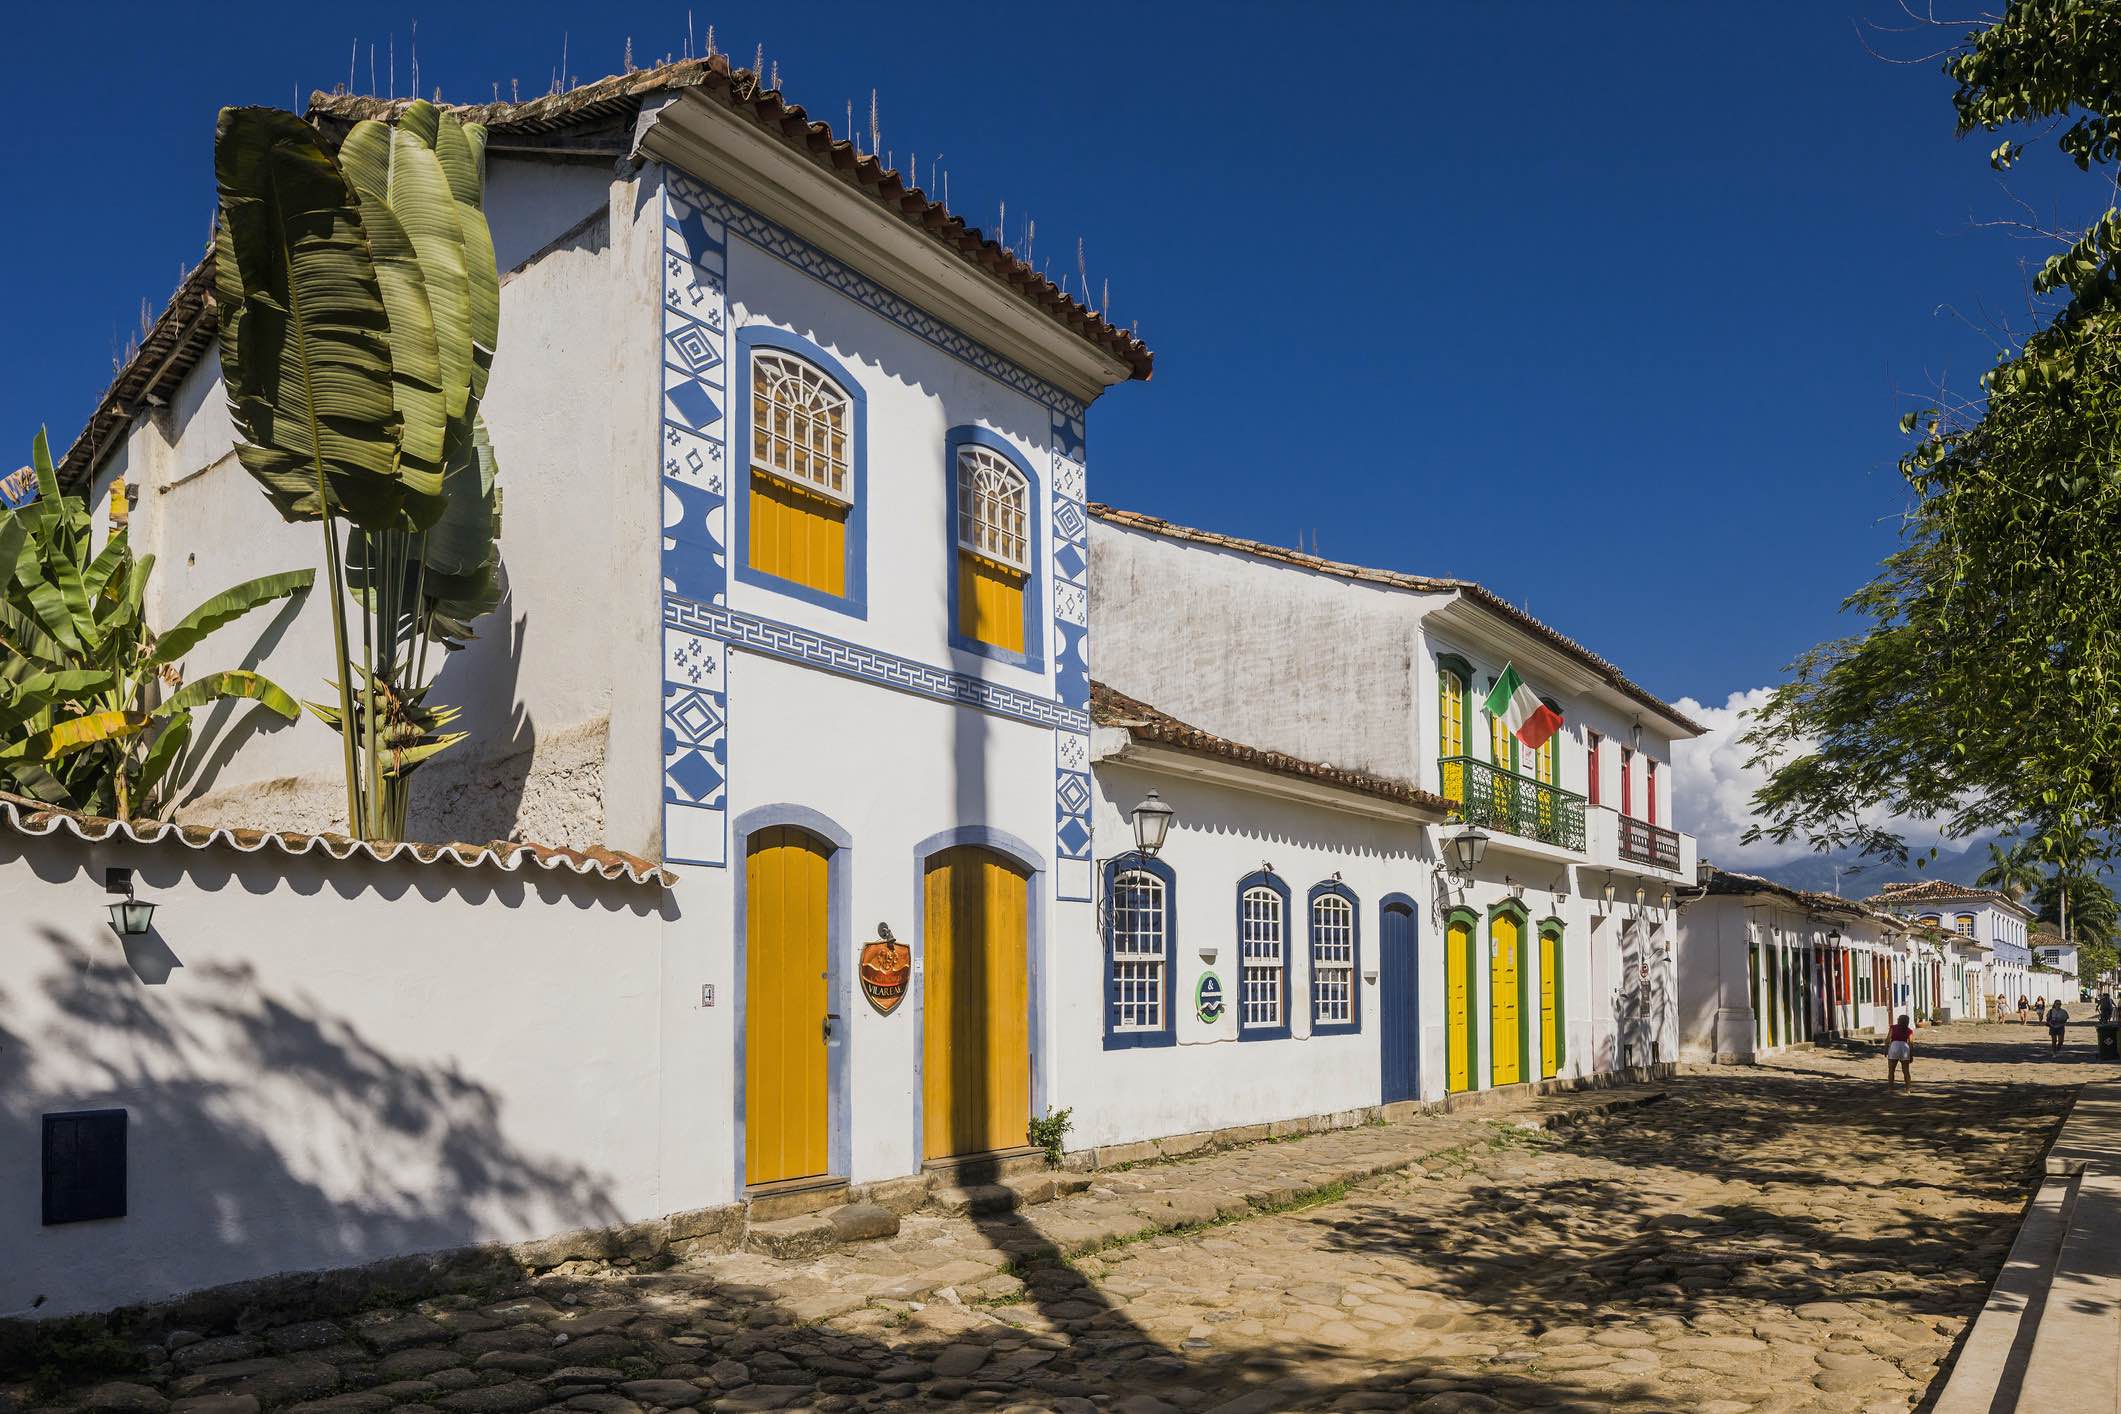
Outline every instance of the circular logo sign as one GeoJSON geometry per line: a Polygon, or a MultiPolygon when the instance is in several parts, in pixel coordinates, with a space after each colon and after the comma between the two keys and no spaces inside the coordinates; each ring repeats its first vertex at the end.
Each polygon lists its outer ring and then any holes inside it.
{"type": "Polygon", "coordinates": [[[1216,973],[1208,972],[1201,975],[1196,990],[1196,1014],[1203,1023],[1214,1023],[1225,1013],[1224,987],[1216,973]]]}

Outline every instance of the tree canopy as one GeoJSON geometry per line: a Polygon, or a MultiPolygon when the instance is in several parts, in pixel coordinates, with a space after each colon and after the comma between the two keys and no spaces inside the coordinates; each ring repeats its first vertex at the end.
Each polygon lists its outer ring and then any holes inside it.
{"type": "MultiPolygon", "coordinates": [[[[2107,854],[2121,815],[2121,588],[2113,554],[2121,533],[2121,217],[2112,207],[2047,260],[2032,280],[2034,330],[2009,340],[1975,396],[1918,409],[1902,421],[1914,444],[1898,464],[1911,495],[1901,545],[1844,605],[1868,624],[1861,632],[1809,651],[1758,715],[1747,740],[1771,774],[1756,798],[1760,835],[1905,859],[1906,844],[1879,820],[1887,814],[1935,820],[1954,838],[1992,829],[2025,830],[2038,858],[2066,867],[2107,854]]],[[[2121,159],[2121,7],[2095,0],[2013,0],[1993,22],[1968,30],[1946,61],[1960,135],[2009,129],[2052,133],[2062,152],[2088,172],[2121,159]]],[[[2026,147],[2014,134],[1990,154],[1999,170],[2020,160],[2026,147]]]]}

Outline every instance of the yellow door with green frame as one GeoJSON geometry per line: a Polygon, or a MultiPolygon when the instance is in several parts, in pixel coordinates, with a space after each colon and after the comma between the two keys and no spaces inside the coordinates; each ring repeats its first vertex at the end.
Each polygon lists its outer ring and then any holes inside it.
{"type": "Polygon", "coordinates": [[[1500,912],[1490,920],[1491,955],[1490,962],[1490,1043],[1492,1084],[1500,1086],[1518,1083],[1524,1079],[1522,1060],[1522,1021],[1520,1012],[1522,923],[1514,913],[1500,912]]]}
{"type": "Polygon", "coordinates": [[[1556,1077],[1564,1060],[1565,1004],[1563,965],[1563,934],[1560,925],[1549,923],[1539,929],[1540,1074],[1543,1079],[1556,1077]]]}
{"type": "Polygon", "coordinates": [[[746,859],[744,1007],[744,1165],[747,1185],[756,1186],[823,1176],[828,1172],[829,1107],[827,1070],[828,866],[826,849],[804,831],[773,827],[750,836],[746,859]]]}
{"type": "Polygon", "coordinates": [[[969,846],[946,850],[929,859],[924,877],[923,1086],[924,1157],[938,1159],[1021,1148],[1027,1145],[1031,1101],[1028,985],[1029,878],[1024,870],[992,851],[969,846]]]}
{"type": "Polygon", "coordinates": [[[1471,993],[1473,974],[1474,921],[1468,916],[1455,916],[1447,923],[1445,956],[1446,966],[1445,990],[1447,1045],[1447,1091],[1464,1092],[1473,1088],[1473,1053],[1471,993]]]}

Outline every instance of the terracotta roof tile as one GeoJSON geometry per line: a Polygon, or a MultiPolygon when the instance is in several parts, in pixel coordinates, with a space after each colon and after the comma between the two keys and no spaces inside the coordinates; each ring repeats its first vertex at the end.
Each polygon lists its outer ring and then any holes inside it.
{"type": "MultiPolygon", "coordinates": [[[[601,132],[627,126],[648,95],[687,89],[709,97],[806,157],[821,171],[858,190],[1067,329],[1127,365],[1133,379],[1150,378],[1154,357],[1141,339],[1062,290],[1009,248],[952,213],[926,193],[784,98],[780,90],[764,88],[749,70],[732,68],[726,55],[682,60],[603,79],[526,102],[447,106],[466,120],[486,124],[496,152],[521,139],[591,127],[601,132]]],[[[211,251],[182,280],[179,289],[109,388],[59,466],[61,482],[72,489],[81,485],[147,401],[196,364],[216,334],[211,251]]],[[[318,92],[312,95],[308,115],[322,127],[340,132],[363,118],[391,119],[412,101],[318,92]]]]}
{"type": "Polygon", "coordinates": [[[1705,728],[1631,680],[1613,664],[1472,580],[1424,576],[1334,561],[1271,544],[1175,524],[1157,517],[1092,501],[1088,508],[1093,517],[1117,526],[1234,551],[1340,577],[1414,592],[1462,594],[1592,669],[1612,688],[1698,736],[1705,728]]]}
{"type": "Polygon", "coordinates": [[[1124,729],[1138,739],[1279,774],[1295,777],[1446,815],[1457,809],[1451,801],[1406,782],[1361,771],[1349,770],[1236,743],[1186,723],[1095,680],[1091,685],[1091,714],[1094,725],[1124,729]]]}
{"type": "Polygon", "coordinates": [[[526,868],[672,887],[677,876],[651,860],[601,847],[578,849],[499,840],[487,844],[369,843],[334,834],[308,834],[152,821],[125,822],[64,810],[6,792],[0,792],[0,826],[28,836],[46,836],[62,831],[91,844],[116,838],[146,845],[169,842],[200,850],[226,845],[246,854],[270,848],[290,857],[318,853],[339,861],[359,856],[379,863],[452,864],[469,869],[489,868],[518,873],[526,868]]]}
{"type": "Polygon", "coordinates": [[[1875,906],[1896,906],[1909,903],[1940,901],[1975,900],[2000,902],[2023,911],[2024,905],[2001,891],[1956,884],[1943,880],[1932,879],[1900,884],[1889,884],[1881,887],[1881,892],[1865,901],[1875,906]]]}

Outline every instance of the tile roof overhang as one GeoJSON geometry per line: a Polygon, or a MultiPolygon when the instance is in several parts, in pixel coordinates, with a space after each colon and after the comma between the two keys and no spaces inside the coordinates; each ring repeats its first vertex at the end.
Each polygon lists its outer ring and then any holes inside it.
{"type": "Polygon", "coordinates": [[[1390,812],[1396,816],[1411,814],[1423,820],[1442,821],[1457,809],[1452,802],[1411,783],[1243,745],[1195,727],[1094,679],[1091,685],[1092,726],[1124,732],[1130,740],[1201,760],[1325,788],[1307,799],[1336,792],[1388,803],[1401,809],[1390,812]]]}
{"type": "MultiPolygon", "coordinates": [[[[711,108],[770,148],[789,154],[889,221],[926,255],[934,279],[943,271],[1003,297],[1007,324],[1042,327],[1065,336],[1059,346],[1080,345],[1080,363],[1096,366],[1098,385],[1151,377],[1154,356],[1138,337],[1041,275],[1013,249],[965,222],[896,171],[761,83],[757,76],[719,55],[637,70],[522,103],[446,105],[466,120],[488,125],[489,156],[510,153],[559,159],[615,161],[661,145],[680,147],[677,101],[701,112],[711,108]],[[667,139],[652,135],[667,125],[667,139]]],[[[178,380],[199,362],[216,335],[211,250],[184,277],[175,295],[111,384],[59,466],[61,482],[72,490],[84,486],[139,412],[166,399],[178,380]]],[[[412,101],[320,92],[312,94],[308,117],[335,139],[363,118],[391,119],[412,101]]]]}
{"type": "Polygon", "coordinates": [[[1180,541],[1214,547],[1346,579],[1416,593],[1456,596],[1473,609],[1556,653],[1587,673],[1588,680],[1660,718],[1671,737],[1702,736],[1706,728],[1625,676],[1616,666],[1472,580],[1426,576],[1339,562],[1258,541],[1179,525],[1157,517],[1092,501],[1088,508],[1093,517],[1112,525],[1180,541]]]}
{"type": "Polygon", "coordinates": [[[293,857],[318,854],[335,861],[358,859],[387,865],[456,866],[466,869],[524,873],[534,870],[669,888],[678,881],[672,872],[645,858],[603,848],[577,849],[501,840],[485,844],[369,843],[334,834],[307,834],[149,821],[124,822],[60,809],[0,791],[0,828],[33,838],[63,834],[89,844],[119,841],[151,846],[168,845],[199,850],[227,847],[246,854],[268,853],[293,857]]]}
{"type": "Polygon", "coordinates": [[[1943,930],[1922,928],[1910,919],[1870,907],[1866,902],[1786,885],[1755,875],[1727,869],[1703,860],[1700,866],[1700,892],[1694,897],[1765,897],[1778,900],[1807,912],[1874,923],[1902,932],[1943,934],[1943,930]]]}
{"type": "Polygon", "coordinates": [[[1992,904],[2006,909],[2029,921],[2034,915],[2024,905],[2001,891],[1955,884],[1945,880],[1931,879],[1903,885],[1890,885],[1865,901],[1875,908],[1892,908],[1909,904],[1971,901],[1992,904]]]}

